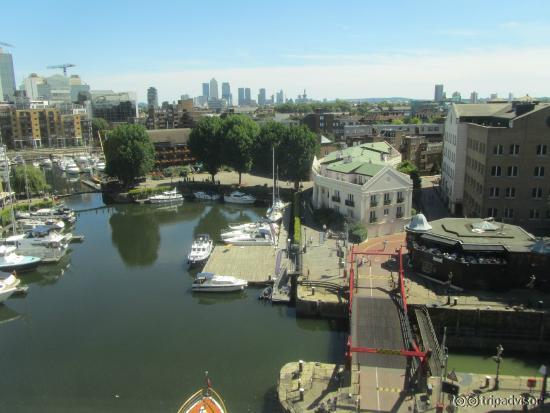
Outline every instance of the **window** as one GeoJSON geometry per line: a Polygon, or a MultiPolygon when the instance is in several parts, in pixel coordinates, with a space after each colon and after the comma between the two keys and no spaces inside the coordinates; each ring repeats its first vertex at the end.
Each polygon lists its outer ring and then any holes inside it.
{"type": "Polygon", "coordinates": [[[518,167],[516,166],[508,166],[507,171],[507,176],[510,177],[516,177],[518,174],[518,167]]]}
{"type": "Polygon", "coordinates": [[[354,195],[352,194],[348,194],[346,201],[345,199],[345,204],[348,206],[354,207],[354,195]]]}
{"type": "Polygon", "coordinates": [[[370,203],[371,207],[377,205],[377,196],[375,195],[371,195],[370,199],[370,203]]]}
{"type": "Polygon", "coordinates": [[[400,206],[398,206],[396,210],[396,218],[402,218],[403,216],[402,207],[400,206]]]}
{"type": "Polygon", "coordinates": [[[544,166],[536,166],[534,169],[534,176],[537,177],[543,177],[544,175],[544,166]]]}
{"type": "Polygon", "coordinates": [[[505,191],[505,196],[507,199],[511,199],[515,198],[516,191],[515,187],[507,187],[505,191]]]}
{"type": "Polygon", "coordinates": [[[519,155],[519,145],[517,144],[512,144],[511,146],[510,144],[509,153],[511,155],[519,155]]]}
{"type": "Polygon", "coordinates": [[[513,218],[514,214],[514,210],[511,208],[505,208],[504,211],[504,218],[513,218]]]}
{"type": "Polygon", "coordinates": [[[492,166],[491,169],[491,176],[496,177],[502,176],[501,175],[501,167],[499,166],[492,166]]]}
{"type": "Polygon", "coordinates": [[[538,219],[540,215],[538,209],[530,209],[529,219],[538,219]]]}
{"type": "Polygon", "coordinates": [[[498,214],[498,210],[495,208],[488,208],[488,217],[491,217],[496,218],[498,214]]]}
{"type": "Polygon", "coordinates": [[[490,187],[489,190],[489,197],[492,198],[498,198],[499,196],[499,188],[497,187],[490,187]]]}
{"type": "Polygon", "coordinates": [[[536,152],[538,156],[545,156],[547,153],[547,145],[543,144],[539,144],[538,146],[537,144],[537,150],[536,152]]]}
{"type": "Polygon", "coordinates": [[[542,188],[538,187],[536,188],[532,188],[532,198],[537,199],[542,199],[542,192],[543,192],[542,188]]]}
{"type": "Polygon", "coordinates": [[[404,200],[403,192],[397,192],[397,201],[398,203],[402,203],[404,200]]]}
{"type": "Polygon", "coordinates": [[[384,214],[385,216],[389,215],[389,209],[385,208],[384,210],[384,214]]]}
{"type": "Polygon", "coordinates": [[[389,193],[385,193],[384,196],[384,205],[389,205],[391,202],[391,198],[389,193]]]}
{"type": "Polygon", "coordinates": [[[376,211],[371,210],[369,216],[369,221],[372,223],[376,221],[377,220],[376,215],[376,211]]]}
{"type": "Polygon", "coordinates": [[[503,146],[504,145],[498,144],[494,146],[493,150],[493,154],[496,155],[502,155],[503,153],[503,146]]]}

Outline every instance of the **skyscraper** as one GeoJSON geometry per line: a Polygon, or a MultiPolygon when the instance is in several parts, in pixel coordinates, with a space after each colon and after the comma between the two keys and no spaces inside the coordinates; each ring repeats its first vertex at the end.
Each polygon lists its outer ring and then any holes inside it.
{"type": "Polygon", "coordinates": [[[147,99],[148,107],[157,108],[158,106],[158,93],[156,88],[154,87],[149,87],[147,93],[147,99]]]}
{"type": "Polygon", "coordinates": [[[261,88],[259,89],[258,100],[258,105],[262,106],[266,104],[266,90],[265,88],[261,88]]]}
{"type": "Polygon", "coordinates": [[[245,88],[245,105],[251,105],[252,101],[251,96],[251,89],[249,88],[245,88]]]}
{"type": "Polygon", "coordinates": [[[206,103],[210,96],[210,87],[209,83],[202,83],[202,95],[206,103]]]}
{"type": "Polygon", "coordinates": [[[12,99],[14,95],[16,88],[12,55],[5,52],[0,48],[0,100],[4,100],[8,101],[12,99]]]}
{"type": "Polygon", "coordinates": [[[240,106],[245,105],[245,89],[243,88],[238,88],[238,105],[240,106]]]}
{"type": "Polygon", "coordinates": [[[284,95],[283,90],[280,90],[280,91],[276,93],[276,102],[277,104],[281,104],[284,103],[284,95]]]}
{"type": "Polygon", "coordinates": [[[209,98],[212,99],[217,99],[219,98],[218,91],[218,84],[215,78],[212,78],[210,81],[210,93],[209,98]]]}
{"type": "Polygon", "coordinates": [[[435,86],[434,101],[439,102],[443,101],[444,99],[444,89],[443,84],[436,84],[435,86]]]}
{"type": "Polygon", "coordinates": [[[38,85],[44,84],[44,79],[40,76],[35,73],[31,73],[24,81],[25,90],[28,98],[31,100],[39,100],[38,85]]]}
{"type": "Polygon", "coordinates": [[[475,91],[473,91],[470,96],[470,103],[477,103],[478,101],[478,93],[475,91]]]}
{"type": "Polygon", "coordinates": [[[222,99],[224,99],[227,101],[228,105],[232,105],[232,97],[230,88],[230,84],[227,82],[223,82],[221,88],[222,99]]]}

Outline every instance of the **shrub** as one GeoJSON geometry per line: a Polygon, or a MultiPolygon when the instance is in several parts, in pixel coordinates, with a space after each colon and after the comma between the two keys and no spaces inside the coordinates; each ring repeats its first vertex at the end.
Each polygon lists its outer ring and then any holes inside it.
{"type": "Polygon", "coordinates": [[[364,226],[357,222],[353,222],[350,224],[349,231],[349,241],[353,242],[354,243],[360,243],[366,240],[368,236],[368,232],[366,228],[364,226]]]}
{"type": "Polygon", "coordinates": [[[343,215],[329,208],[322,208],[314,210],[313,217],[315,221],[322,225],[326,225],[327,227],[337,231],[342,231],[344,228],[344,224],[345,220],[343,215]]]}
{"type": "Polygon", "coordinates": [[[152,195],[158,194],[162,192],[168,190],[164,187],[159,187],[155,188],[139,188],[128,191],[128,195],[135,201],[136,200],[146,199],[152,195]]]}
{"type": "Polygon", "coordinates": [[[301,221],[299,216],[295,216],[294,219],[294,244],[301,245],[301,221]]]}

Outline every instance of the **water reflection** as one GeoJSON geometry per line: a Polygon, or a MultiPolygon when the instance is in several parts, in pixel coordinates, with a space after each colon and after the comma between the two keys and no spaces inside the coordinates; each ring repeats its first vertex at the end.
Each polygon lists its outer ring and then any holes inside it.
{"type": "Polygon", "coordinates": [[[36,284],[42,286],[53,285],[63,276],[65,272],[70,266],[70,261],[69,257],[71,252],[70,248],[65,256],[58,264],[44,265],[40,266],[38,269],[32,272],[26,273],[21,277],[22,282],[27,285],[36,284]]]}
{"type": "Polygon", "coordinates": [[[7,306],[5,304],[0,304],[0,325],[19,319],[22,316],[19,313],[7,306]]]}
{"type": "Polygon", "coordinates": [[[215,293],[203,292],[192,292],[192,295],[198,304],[203,305],[219,305],[223,303],[228,303],[248,297],[246,291],[240,291],[238,292],[215,293]]]}

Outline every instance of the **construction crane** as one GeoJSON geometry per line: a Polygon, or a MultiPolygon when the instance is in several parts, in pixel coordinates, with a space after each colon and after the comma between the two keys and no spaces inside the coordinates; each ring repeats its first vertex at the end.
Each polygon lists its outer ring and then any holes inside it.
{"type": "Polygon", "coordinates": [[[47,69],[62,69],[65,76],[67,76],[67,68],[73,67],[77,66],[75,64],[67,63],[63,64],[56,65],[48,66],[47,65],[47,69]]]}
{"type": "Polygon", "coordinates": [[[8,43],[2,42],[0,42],[0,46],[8,47],[13,48],[14,46],[8,43]]]}

